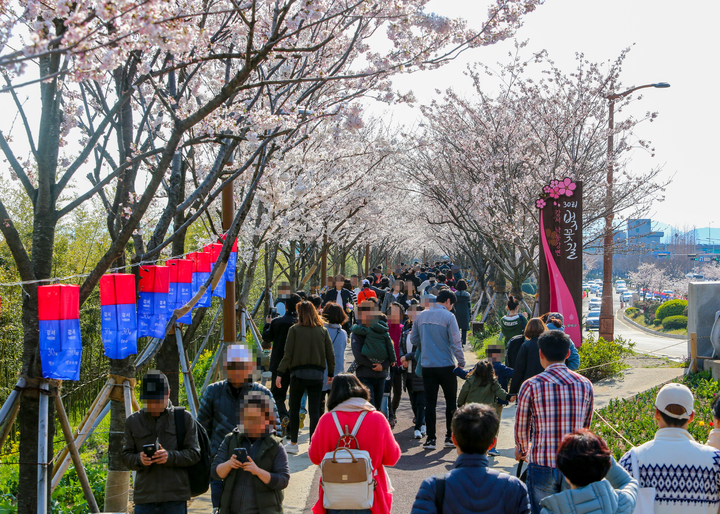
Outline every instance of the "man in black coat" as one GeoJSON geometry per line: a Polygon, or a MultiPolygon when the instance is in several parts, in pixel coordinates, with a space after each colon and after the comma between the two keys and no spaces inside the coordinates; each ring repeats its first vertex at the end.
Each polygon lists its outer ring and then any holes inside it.
{"type": "Polygon", "coordinates": [[[289,385],[289,381],[284,381],[281,388],[276,387],[277,369],[284,355],[288,332],[291,326],[297,323],[297,315],[296,308],[297,304],[301,302],[300,296],[292,293],[285,303],[286,311],[285,315],[273,319],[267,318],[263,331],[262,338],[265,343],[272,343],[272,347],[269,370],[272,372],[271,391],[276,403],[279,415],[283,423],[289,416],[286,405],[287,391],[289,385]]]}

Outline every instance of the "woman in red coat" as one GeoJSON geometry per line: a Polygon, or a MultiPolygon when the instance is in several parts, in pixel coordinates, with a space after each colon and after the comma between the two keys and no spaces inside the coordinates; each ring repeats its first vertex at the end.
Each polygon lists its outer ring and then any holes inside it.
{"type": "MultiPolygon", "coordinates": [[[[323,506],[323,490],[321,484],[319,492],[319,500],[313,508],[314,514],[361,513],[385,514],[391,512],[392,500],[392,488],[384,466],[394,466],[400,458],[401,450],[394,437],[387,419],[369,403],[370,395],[369,391],[354,374],[338,374],[333,380],[327,403],[327,413],[321,417],[312,438],[308,456],[314,464],[319,465],[326,453],[335,450],[340,435],[330,412],[335,412],[342,427],[348,425],[351,431],[362,412],[367,412],[356,437],[360,449],[369,452],[375,472],[376,485],[373,507],[369,510],[346,510],[340,511],[326,510],[323,506]]],[[[351,448],[356,448],[353,441],[351,448]]]]}

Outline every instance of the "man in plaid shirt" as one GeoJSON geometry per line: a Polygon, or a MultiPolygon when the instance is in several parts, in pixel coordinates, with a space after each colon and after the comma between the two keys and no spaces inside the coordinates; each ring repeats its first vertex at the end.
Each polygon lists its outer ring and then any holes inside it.
{"type": "Polygon", "coordinates": [[[531,502],[532,514],[540,514],[539,501],[568,487],[561,472],[557,469],[556,462],[557,448],[565,435],[581,428],[589,428],[592,420],[594,395],[591,381],[569,370],[565,364],[572,342],[566,333],[554,330],[543,333],[539,338],[540,360],[545,371],[526,381],[519,390],[515,424],[516,460],[526,460],[528,464],[527,486],[531,502]]]}

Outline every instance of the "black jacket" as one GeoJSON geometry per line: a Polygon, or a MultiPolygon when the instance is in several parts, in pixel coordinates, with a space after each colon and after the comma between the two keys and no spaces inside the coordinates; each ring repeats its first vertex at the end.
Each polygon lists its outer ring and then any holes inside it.
{"type": "Polygon", "coordinates": [[[508,341],[506,349],[506,360],[505,365],[511,368],[515,368],[516,359],[520,349],[525,340],[524,335],[518,335],[513,337],[508,341]]]}
{"type": "Polygon", "coordinates": [[[338,301],[337,294],[337,289],[333,289],[329,291],[324,295],[323,300],[323,307],[329,302],[334,302],[341,306],[345,311],[347,303],[353,303],[353,297],[352,292],[347,290],[343,288],[340,292],[341,296],[341,301],[338,301]]]}
{"type": "Polygon", "coordinates": [[[520,348],[515,363],[513,375],[509,393],[511,395],[516,395],[521,387],[522,383],[530,378],[545,371],[540,362],[539,351],[538,338],[534,338],[524,342],[520,348]]]}
{"type": "Polygon", "coordinates": [[[390,366],[390,362],[388,359],[382,363],[383,369],[382,371],[374,371],[372,368],[373,364],[368,357],[362,354],[362,348],[365,342],[365,337],[354,334],[352,334],[351,343],[352,352],[357,366],[355,373],[358,378],[386,378],[388,375],[388,370],[390,366]]]}
{"type": "Polygon", "coordinates": [[[278,367],[284,355],[286,341],[288,332],[291,326],[297,323],[297,313],[292,313],[273,319],[271,323],[264,325],[262,337],[264,342],[268,343],[272,343],[272,347],[269,371],[276,373],[278,367]]]}

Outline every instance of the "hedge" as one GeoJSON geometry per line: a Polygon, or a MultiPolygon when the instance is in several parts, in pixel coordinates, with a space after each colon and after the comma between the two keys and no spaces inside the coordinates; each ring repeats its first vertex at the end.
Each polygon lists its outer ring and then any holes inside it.
{"type": "Polygon", "coordinates": [[[663,319],[662,323],[664,330],[671,330],[687,328],[688,319],[686,316],[678,315],[673,316],[669,316],[663,319]]]}
{"type": "Polygon", "coordinates": [[[657,319],[663,320],[667,317],[674,316],[681,316],[688,305],[688,300],[676,299],[675,300],[671,300],[664,303],[657,308],[655,315],[657,319]]]}
{"type": "Polygon", "coordinates": [[[639,311],[639,309],[634,307],[630,307],[625,310],[625,315],[629,317],[634,317],[639,311]]]}

